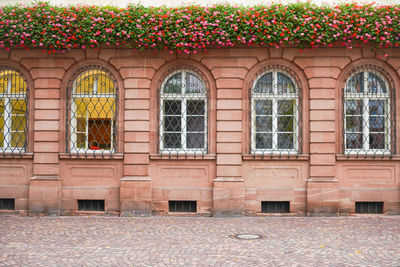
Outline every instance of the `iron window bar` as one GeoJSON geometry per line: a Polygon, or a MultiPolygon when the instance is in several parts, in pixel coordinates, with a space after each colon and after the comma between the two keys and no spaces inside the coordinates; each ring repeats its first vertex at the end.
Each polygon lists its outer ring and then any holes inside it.
{"type": "Polygon", "coordinates": [[[345,154],[349,157],[353,155],[357,157],[365,157],[372,156],[373,158],[380,157],[387,155],[391,156],[395,150],[395,115],[394,92],[390,85],[394,83],[389,82],[387,73],[373,65],[369,65],[359,67],[353,71],[347,80],[343,93],[343,145],[345,154]]]}
{"type": "Polygon", "coordinates": [[[25,77],[16,69],[6,66],[2,66],[0,69],[0,150],[3,155],[20,156],[26,152],[27,143],[28,121],[28,86],[25,77]]]}
{"type": "Polygon", "coordinates": [[[292,155],[298,156],[302,149],[301,126],[301,91],[297,77],[289,68],[278,64],[265,66],[256,76],[249,91],[250,107],[250,148],[251,152],[254,156],[261,155],[263,159],[266,156],[290,157],[292,155]]]}
{"type": "Polygon", "coordinates": [[[194,157],[203,157],[207,153],[208,141],[207,143],[208,133],[208,114],[207,87],[202,76],[195,70],[189,67],[183,67],[176,69],[171,69],[168,73],[162,80],[159,91],[159,102],[160,106],[159,119],[159,151],[161,156],[165,155],[170,158],[173,155],[186,157],[190,155],[194,157]]]}
{"type": "Polygon", "coordinates": [[[114,77],[109,71],[99,66],[86,66],[81,68],[74,74],[68,87],[67,104],[68,102],[66,127],[67,127],[66,145],[67,151],[71,155],[86,157],[90,156],[97,157],[103,157],[106,155],[112,156],[116,152],[117,136],[118,87],[114,77]]]}

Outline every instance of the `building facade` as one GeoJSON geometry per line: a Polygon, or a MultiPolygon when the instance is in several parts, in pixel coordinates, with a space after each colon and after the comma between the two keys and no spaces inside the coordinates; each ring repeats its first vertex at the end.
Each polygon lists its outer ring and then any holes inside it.
{"type": "Polygon", "coordinates": [[[386,56],[367,47],[348,49],[333,47],[301,52],[296,48],[247,48],[209,49],[208,53],[181,55],[159,52],[107,48],[82,50],[76,49],[64,54],[49,55],[39,50],[0,50],[1,147],[0,160],[0,200],[2,212],[17,211],[26,214],[58,214],[62,215],[96,213],[131,215],[151,214],[160,215],[188,213],[208,216],[223,214],[256,215],[285,212],[296,214],[376,212],[395,214],[400,212],[400,184],[399,123],[400,49],[391,49],[386,56]]]}

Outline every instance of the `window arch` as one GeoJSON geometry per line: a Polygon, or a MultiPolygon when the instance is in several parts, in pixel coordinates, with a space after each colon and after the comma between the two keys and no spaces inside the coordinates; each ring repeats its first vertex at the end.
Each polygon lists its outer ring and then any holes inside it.
{"type": "Polygon", "coordinates": [[[389,81],[383,71],[372,65],[367,65],[359,67],[352,72],[346,81],[343,94],[344,130],[344,151],[348,154],[391,154],[394,147],[394,139],[392,139],[394,126],[393,105],[394,98],[390,97],[394,90],[391,90],[389,81]]]}
{"type": "Polygon", "coordinates": [[[299,82],[294,78],[296,77],[289,69],[284,66],[278,65],[272,65],[266,67],[260,71],[253,82],[250,94],[251,131],[251,152],[257,154],[263,154],[267,153],[274,154],[297,154],[301,149],[301,131],[300,126],[301,106],[299,82]]]}
{"type": "Polygon", "coordinates": [[[27,129],[28,107],[27,109],[28,101],[28,89],[27,82],[21,73],[17,70],[13,68],[4,66],[6,67],[0,67],[0,150],[4,153],[9,152],[13,154],[25,152],[27,145],[27,129]]]}
{"type": "Polygon", "coordinates": [[[207,89],[206,84],[200,75],[193,70],[186,68],[174,71],[164,78],[160,89],[160,101],[159,148],[161,153],[198,153],[203,154],[207,152],[207,89]]]}
{"type": "Polygon", "coordinates": [[[81,68],[76,72],[68,86],[68,95],[67,122],[68,127],[67,136],[67,149],[72,153],[90,153],[94,154],[99,153],[111,153],[116,152],[116,146],[117,126],[116,122],[117,114],[118,89],[117,84],[112,74],[104,68],[97,66],[87,66],[81,68]]]}

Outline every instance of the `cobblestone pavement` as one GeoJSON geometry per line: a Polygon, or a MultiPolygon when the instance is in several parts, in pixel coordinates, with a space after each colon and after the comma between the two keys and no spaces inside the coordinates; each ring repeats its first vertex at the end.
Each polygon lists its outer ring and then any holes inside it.
{"type": "Polygon", "coordinates": [[[0,266],[247,266],[400,266],[400,216],[327,217],[254,217],[232,218],[172,217],[129,218],[111,217],[14,217],[0,217],[0,266]],[[242,233],[260,234],[264,238],[256,240],[239,240],[233,236],[242,233]]]}

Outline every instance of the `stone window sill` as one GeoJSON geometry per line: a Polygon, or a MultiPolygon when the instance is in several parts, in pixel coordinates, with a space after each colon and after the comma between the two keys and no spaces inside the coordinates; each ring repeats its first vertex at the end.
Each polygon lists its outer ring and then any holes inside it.
{"type": "Polygon", "coordinates": [[[33,159],[33,153],[20,153],[22,154],[17,153],[13,154],[13,153],[6,152],[4,153],[0,152],[0,158],[6,159],[4,158],[11,159],[33,159]]]}
{"type": "Polygon", "coordinates": [[[287,155],[283,154],[281,155],[275,154],[277,155],[265,154],[242,154],[242,159],[245,160],[282,160],[301,161],[308,161],[309,159],[309,154],[293,154],[287,155]]]}
{"type": "Polygon", "coordinates": [[[395,160],[400,160],[400,155],[396,154],[392,155],[379,154],[373,155],[361,155],[341,154],[336,154],[336,160],[339,161],[348,161],[352,160],[359,161],[365,161],[376,160],[380,161],[395,160]]]}
{"type": "Polygon", "coordinates": [[[120,160],[124,158],[124,157],[123,153],[105,154],[103,155],[99,153],[100,154],[77,154],[63,153],[59,153],[59,158],[62,159],[80,159],[82,160],[89,159],[103,160],[101,159],[116,160],[120,160]]]}
{"type": "Polygon", "coordinates": [[[214,160],[216,159],[216,155],[214,154],[206,154],[202,155],[194,154],[150,154],[150,159],[153,160],[214,160]]]}

